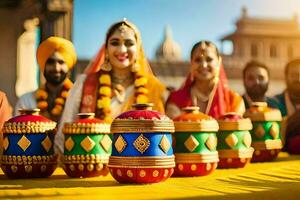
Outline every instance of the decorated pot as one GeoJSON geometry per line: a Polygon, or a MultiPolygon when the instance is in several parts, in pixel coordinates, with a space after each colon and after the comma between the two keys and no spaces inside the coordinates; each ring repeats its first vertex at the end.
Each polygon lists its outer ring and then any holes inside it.
{"type": "Polygon", "coordinates": [[[10,178],[29,178],[48,177],[53,173],[57,165],[57,157],[54,153],[53,145],[54,143],[54,137],[56,133],[56,123],[44,117],[39,115],[39,109],[35,109],[31,110],[20,110],[21,115],[12,118],[6,122],[5,122],[2,130],[4,134],[2,163],[1,167],[6,176],[10,178]]]}
{"type": "Polygon", "coordinates": [[[108,174],[108,160],[111,153],[111,148],[112,142],[110,132],[110,124],[106,123],[102,120],[93,117],[96,115],[93,113],[78,113],[79,119],[72,123],[65,123],[64,125],[63,132],[65,136],[63,166],[64,170],[68,176],[73,177],[85,177],[104,176],[108,174]]]}
{"type": "Polygon", "coordinates": [[[218,119],[219,127],[219,132],[217,135],[218,139],[218,143],[217,147],[219,154],[219,158],[220,160],[218,164],[218,168],[241,168],[245,166],[251,159],[253,154],[254,149],[250,146],[252,141],[250,132],[248,131],[252,129],[251,119],[247,118],[244,118],[238,114],[234,113],[228,113],[218,119]]]}
{"type": "Polygon", "coordinates": [[[174,171],[175,161],[172,148],[172,138],[171,133],[174,132],[174,125],[172,120],[156,111],[152,111],[152,104],[134,104],[135,110],[128,111],[120,115],[112,121],[111,130],[113,137],[113,141],[112,154],[109,160],[109,164],[110,172],[117,181],[121,183],[154,183],[163,181],[170,177],[174,171]]]}
{"type": "Polygon", "coordinates": [[[199,107],[186,107],[183,114],[178,117],[174,119],[175,132],[173,141],[176,166],[174,170],[174,176],[201,176],[208,175],[216,169],[219,160],[218,153],[216,149],[217,145],[217,138],[216,134],[219,128],[217,121],[211,117],[200,112],[199,111],[199,107]]]}
{"type": "Polygon", "coordinates": [[[278,155],[282,147],[280,128],[282,117],[280,111],[276,109],[269,108],[265,102],[254,102],[250,108],[247,111],[244,116],[250,118],[253,124],[253,128],[251,132],[252,138],[252,146],[255,150],[251,162],[261,162],[274,160],[278,155]]]}

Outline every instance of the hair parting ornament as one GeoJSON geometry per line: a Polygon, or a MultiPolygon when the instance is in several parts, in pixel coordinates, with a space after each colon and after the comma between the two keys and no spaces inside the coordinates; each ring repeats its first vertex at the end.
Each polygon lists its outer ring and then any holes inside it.
{"type": "MultiPolygon", "coordinates": [[[[110,36],[114,31],[119,30],[121,34],[125,34],[129,29],[134,31],[137,42],[138,53],[137,58],[134,64],[130,66],[134,77],[135,95],[135,103],[148,103],[148,91],[146,87],[148,80],[145,72],[142,68],[140,64],[143,56],[140,37],[138,32],[134,25],[129,22],[125,19],[113,25],[112,25],[107,34],[106,43],[110,36]]],[[[97,109],[99,109],[104,120],[110,123],[112,122],[111,111],[111,99],[113,95],[112,90],[112,82],[111,78],[112,68],[111,64],[107,55],[106,54],[104,63],[100,66],[100,73],[99,82],[100,86],[98,92],[97,109]]],[[[106,46],[107,48],[107,43],[106,46]]]]}
{"type": "Polygon", "coordinates": [[[131,29],[123,23],[122,24],[119,28],[118,30],[120,31],[120,35],[123,37],[127,30],[131,29]]]}

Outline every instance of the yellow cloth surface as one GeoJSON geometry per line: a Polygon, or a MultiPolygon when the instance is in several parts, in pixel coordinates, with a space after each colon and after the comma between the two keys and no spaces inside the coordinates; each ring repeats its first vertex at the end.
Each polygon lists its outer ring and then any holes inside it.
{"type": "Polygon", "coordinates": [[[103,177],[80,179],[72,179],[67,177],[61,168],[57,169],[54,174],[50,178],[44,179],[11,180],[6,178],[1,170],[0,177],[0,199],[78,199],[82,200],[87,199],[91,200],[94,199],[161,199],[202,199],[216,199],[221,200],[226,199],[230,200],[241,199],[270,199],[274,200],[281,199],[300,199],[300,156],[289,156],[282,152],[279,157],[275,162],[250,164],[242,169],[219,169],[210,175],[205,177],[185,178],[171,178],[162,183],[145,185],[129,185],[117,183],[111,176],[103,177]]]}

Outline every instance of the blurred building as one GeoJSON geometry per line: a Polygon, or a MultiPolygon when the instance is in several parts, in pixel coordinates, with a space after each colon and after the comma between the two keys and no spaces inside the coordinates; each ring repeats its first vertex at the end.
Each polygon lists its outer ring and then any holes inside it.
{"type": "MultiPolygon", "coordinates": [[[[276,19],[256,18],[248,16],[246,8],[243,8],[241,17],[236,21],[236,31],[221,38],[221,53],[226,72],[229,79],[230,86],[239,93],[243,93],[242,75],[242,71],[247,62],[251,60],[256,60],[261,62],[268,66],[270,70],[271,76],[270,94],[274,94],[284,89],[284,67],[289,60],[300,56],[300,42],[300,31],[298,23],[297,16],[295,16],[291,19],[276,19]],[[229,54],[222,50],[226,44],[231,46],[232,52],[229,54]]],[[[164,38],[158,46],[155,60],[150,61],[152,69],[156,76],[171,89],[180,87],[184,80],[190,69],[189,62],[181,60],[181,49],[177,42],[173,40],[171,28],[167,26],[164,33],[164,38]]],[[[87,65],[87,61],[81,60],[78,64],[80,72],[87,65]]]]}
{"type": "Polygon", "coordinates": [[[185,76],[188,72],[189,68],[189,63],[182,60],[181,49],[178,43],[175,41],[173,39],[171,27],[167,26],[164,31],[164,36],[156,51],[156,59],[149,62],[155,75],[165,84],[171,89],[174,89],[179,87],[183,81],[185,76]]]}
{"type": "Polygon", "coordinates": [[[35,57],[36,47],[38,46],[39,42],[51,36],[60,36],[68,39],[72,39],[73,13],[73,0],[1,0],[0,3],[0,55],[0,90],[3,90],[8,96],[9,100],[12,105],[16,104],[17,97],[26,92],[31,91],[38,87],[39,81],[39,75],[35,57]]]}
{"type": "MultiPolygon", "coordinates": [[[[243,93],[242,76],[242,71],[247,62],[254,60],[260,61],[269,67],[271,75],[270,94],[274,94],[280,91],[284,88],[284,67],[288,61],[294,58],[300,57],[300,29],[298,24],[297,15],[290,19],[270,19],[249,17],[247,13],[247,9],[243,7],[241,17],[236,21],[236,31],[221,38],[222,45],[221,50],[222,59],[227,75],[230,80],[229,83],[231,87],[240,93],[243,93]],[[231,46],[232,50],[230,54],[225,54],[223,48],[228,42],[231,46]]],[[[180,47],[166,34],[164,40],[158,49],[156,55],[156,60],[151,62],[152,69],[161,80],[170,87],[177,88],[183,83],[185,77],[189,71],[189,63],[182,61],[176,57],[170,60],[169,55],[174,51],[179,52],[180,47]]]]}
{"type": "Polygon", "coordinates": [[[283,69],[287,62],[296,57],[300,57],[300,30],[296,14],[292,19],[276,19],[256,18],[248,16],[247,9],[243,7],[242,12],[242,16],[236,21],[236,31],[225,36],[221,40],[223,44],[229,41],[232,43],[233,50],[231,55],[222,54],[224,65],[226,68],[227,73],[230,78],[240,78],[243,68],[247,62],[253,59],[261,62],[268,66],[271,72],[271,79],[283,79],[284,77],[283,69]]]}
{"type": "MultiPolygon", "coordinates": [[[[300,57],[300,29],[296,15],[290,19],[273,19],[248,17],[247,9],[243,7],[241,16],[236,23],[236,30],[233,32],[221,38],[221,54],[223,63],[229,80],[229,86],[241,94],[244,90],[242,80],[242,71],[247,62],[254,60],[260,61],[269,67],[271,76],[271,82],[268,93],[270,96],[280,92],[285,88],[284,77],[284,67],[291,59],[300,57]],[[226,44],[231,46],[232,50],[230,54],[226,53],[223,50],[226,44]]],[[[170,88],[177,88],[181,86],[190,69],[189,62],[178,59],[180,53],[175,54],[172,52],[180,52],[180,47],[173,41],[171,35],[170,37],[167,30],[164,39],[157,51],[155,60],[151,62],[151,66],[155,74],[170,88]],[[171,54],[177,55],[173,59],[169,58],[171,54]]]]}

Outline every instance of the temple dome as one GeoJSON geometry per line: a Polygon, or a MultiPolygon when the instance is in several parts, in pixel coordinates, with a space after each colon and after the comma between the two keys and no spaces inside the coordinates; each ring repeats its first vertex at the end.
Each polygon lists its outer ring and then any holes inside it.
{"type": "Polygon", "coordinates": [[[166,26],[164,34],[164,38],[162,42],[156,52],[156,60],[160,62],[172,62],[181,61],[181,49],[178,43],[176,43],[173,39],[172,35],[172,31],[170,27],[168,26],[166,26]]]}

